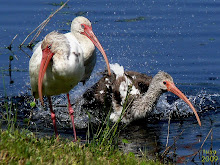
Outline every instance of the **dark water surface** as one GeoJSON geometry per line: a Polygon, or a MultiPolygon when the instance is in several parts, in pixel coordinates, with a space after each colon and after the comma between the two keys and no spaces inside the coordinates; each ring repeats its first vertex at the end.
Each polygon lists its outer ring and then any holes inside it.
{"type": "MultiPolygon", "coordinates": [[[[175,157],[175,162],[179,163],[184,162],[188,164],[200,164],[204,161],[211,162],[201,156],[212,158],[205,151],[216,150],[216,156],[220,159],[220,71],[220,1],[211,0],[189,0],[181,1],[175,0],[165,1],[161,0],[155,1],[134,1],[112,1],[98,0],[93,2],[81,1],[70,1],[67,6],[54,16],[36,41],[41,40],[48,33],[54,30],[64,33],[69,32],[71,20],[80,14],[90,19],[93,24],[93,29],[99,40],[107,53],[110,63],[118,63],[126,69],[154,75],[160,70],[166,71],[173,77],[176,84],[191,100],[199,112],[202,124],[200,129],[193,117],[186,117],[182,120],[174,120],[175,116],[171,119],[169,141],[168,145],[172,145],[174,142],[173,138],[177,136],[180,138],[175,142],[174,148],[167,157],[175,157]],[[192,156],[200,147],[211,128],[213,132],[206,141],[203,147],[203,151],[195,157],[195,161],[191,162],[192,156]],[[184,130],[184,131],[179,137],[178,135],[184,130]]],[[[29,1],[25,0],[9,0],[1,3],[0,8],[0,68],[1,72],[0,89],[0,102],[4,102],[5,90],[9,98],[19,96],[22,98],[30,95],[30,88],[28,68],[29,56],[33,55],[30,49],[23,47],[23,53],[18,47],[27,35],[54,11],[59,7],[60,1],[58,0],[49,1],[41,0],[33,0],[29,1]],[[11,51],[5,48],[10,45],[12,38],[18,33],[18,37],[14,40],[11,51]],[[9,57],[12,55],[13,59],[10,63],[9,57]]],[[[168,118],[170,111],[174,110],[178,106],[180,116],[190,116],[190,110],[171,94],[167,93],[160,98],[155,114],[164,114],[162,120],[148,123],[144,122],[140,125],[134,125],[130,126],[122,133],[122,137],[128,140],[129,144],[121,144],[121,146],[126,152],[131,151],[140,154],[147,152],[156,153],[156,152],[163,153],[167,140],[168,118]]],[[[96,82],[100,77],[96,74],[105,69],[104,60],[98,51],[98,57],[96,66],[90,79],[85,86],[79,85],[72,90],[70,94],[73,100],[80,96],[85,90],[96,82]]],[[[62,96],[54,99],[55,103],[66,103],[62,96]]],[[[50,128],[42,132],[52,134],[54,131],[50,128]]]]}

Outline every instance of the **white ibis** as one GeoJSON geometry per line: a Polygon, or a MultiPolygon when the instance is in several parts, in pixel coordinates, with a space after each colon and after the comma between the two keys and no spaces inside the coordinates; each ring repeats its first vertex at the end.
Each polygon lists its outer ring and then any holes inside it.
{"type": "Polygon", "coordinates": [[[172,77],[168,73],[161,71],[156,74],[153,78],[150,76],[136,72],[131,71],[129,72],[119,71],[120,69],[119,65],[114,65],[114,66],[110,64],[111,68],[113,71],[111,76],[106,75],[100,79],[97,83],[84,93],[83,97],[85,98],[84,104],[81,108],[89,110],[92,108],[94,110],[99,109],[102,113],[103,108],[112,107],[113,111],[110,116],[110,119],[114,122],[118,121],[121,115],[125,98],[129,89],[128,86],[130,86],[130,96],[128,102],[130,103],[128,108],[125,112],[123,116],[121,121],[124,123],[129,123],[134,120],[146,117],[153,109],[158,100],[162,93],[169,91],[173,93],[179,97],[189,105],[195,115],[199,125],[201,126],[201,122],[197,113],[197,112],[191,103],[187,98],[174,84],[172,77]]]}
{"type": "Polygon", "coordinates": [[[87,18],[81,16],[76,18],[72,21],[71,28],[71,32],[65,34],[61,34],[57,32],[52,32],[47,35],[42,42],[40,42],[35,46],[34,51],[29,63],[29,69],[32,92],[35,98],[39,98],[43,106],[44,105],[43,96],[47,96],[49,101],[50,111],[56,137],[58,136],[56,125],[56,121],[55,114],[53,110],[50,96],[57,95],[63,93],[67,93],[68,103],[68,107],[69,113],[71,117],[74,135],[74,139],[76,142],[76,134],[74,122],[74,112],[71,106],[69,96],[69,91],[81,81],[85,82],[90,76],[96,61],[95,46],[99,49],[102,54],[103,55],[107,65],[109,75],[111,74],[109,65],[107,57],[101,45],[92,30],[91,23],[87,18]]]}

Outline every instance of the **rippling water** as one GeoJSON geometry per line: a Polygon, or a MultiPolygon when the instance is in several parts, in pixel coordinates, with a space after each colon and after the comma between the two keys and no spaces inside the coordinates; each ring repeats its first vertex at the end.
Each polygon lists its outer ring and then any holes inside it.
{"type": "MultiPolygon", "coordinates": [[[[213,149],[217,151],[217,154],[220,160],[220,124],[219,119],[220,115],[219,111],[220,97],[220,33],[220,2],[216,1],[205,0],[201,1],[197,0],[183,1],[174,0],[166,1],[136,1],[104,1],[98,0],[94,2],[80,1],[70,1],[67,6],[54,16],[41,34],[37,40],[41,40],[46,34],[54,30],[57,30],[64,33],[70,30],[70,21],[77,15],[83,15],[89,18],[93,24],[93,29],[107,53],[110,63],[118,63],[126,69],[154,75],[161,69],[172,75],[176,84],[190,99],[200,113],[202,124],[201,129],[196,123],[193,117],[186,117],[191,115],[186,106],[172,94],[168,93],[162,96],[159,101],[155,114],[164,114],[162,119],[153,123],[145,123],[128,127],[122,137],[128,139],[130,143],[122,145],[125,150],[140,153],[139,147],[143,152],[146,150],[155,153],[156,151],[163,152],[167,139],[168,120],[170,111],[175,111],[176,105],[180,111],[172,117],[170,127],[169,144],[173,144],[173,137],[177,136],[183,129],[185,130],[176,143],[176,151],[177,157],[175,161],[180,162],[180,158],[188,160],[192,160],[192,156],[187,157],[187,155],[193,154],[200,146],[211,128],[213,129],[213,138],[208,138],[203,148],[207,150],[213,149]],[[175,120],[175,115],[184,117],[183,121],[175,120]]],[[[5,95],[5,90],[8,97],[26,96],[30,96],[30,89],[28,69],[29,56],[33,55],[28,48],[24,47],[23,52],[17,48],[27,35],[54,11],[59,7],[60,1],[56,0],[52,1],[38,0],[27,1],[23,0],[17,1],[14,0],[1,3],[0,10],[0,36],[1,40],[0,51],[0,68],[1,72],[0,91],[0,101],[2,101],[5,95]],[[14,40],[11,51],[5,48],[10,44],[12,39],[18,33],[18,37],[14,40]],[[12,55],[13,59],[10,63],[9,57],[12,55]]],[[[72,100],[78,98],[85,90],[96,82],[99,78],[97,73],[105,69],[104,60],[98,51],[98,56],[97,63],[90,80],[85,86],[79,85],[71,91],[72,100]]],[[[57,96],[54,100],[56,104],[66,102],[57,96]]],[[[197,156],[195,161],[202,161],[202,157],[197,156]]],[[[52,128],[44,132],[50,131],[53,134],[52,128]]]]}

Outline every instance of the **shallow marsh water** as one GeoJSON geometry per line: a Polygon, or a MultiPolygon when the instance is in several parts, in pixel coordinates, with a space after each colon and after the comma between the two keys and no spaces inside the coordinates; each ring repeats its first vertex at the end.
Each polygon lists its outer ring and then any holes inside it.
{"type": "MultiPolygon", "coordinates": [[[[174,156],[171,154],[171,158],[176,157],[174,161],[178,163],[185,162],[188,164],[200,164],[203,159],[202,155],[210,157],[207,153],[200,152],[195,158],[195,162],[191,162],[192,156],[200,147],[203,141],[211,128],[213,129],[212,140],[210,135],[203,147],[204,151],[216,150],[216,156],[220,159],[220,81],[220,2],[207,0],[203,1],[198,0],[184,1],[173,0],[167,1],[139,1],[135,0],[129,1],[106,1],[98,0],[93,2],[81,1],[70,1],[67,6],[54,16],[45,28],[37,40],[41,40],[46,34],[54,30],[64,33],[69,31],[72,19],[79,15],[87,16],[93,23],[93,29],[106,52],[108,56],[110,63],[118,63],[124,66],[125,70],[131,70],[154,75],[160,70],[166,71],[173,77],[176,84],[191,100],[199,112],[202,123],[202,128],[198,126],[194,117],[190,115],[190,110],[178,99],[170,93],[163,95],[160,99],[155,111],[155,115],[159,114],[162,119],[149,122],[141,122],[141,124],[134,124],[128,127],[122,132],[121,139],[127,139],[129,143],[120,145],[125,152],[132,151],[140,155],[145,152],[150,152],[154,155],[157,152],[162,153],[165,149],[167,138],[168,120],[170,111],[176,111],[176,105],[179,110],[176,115],[180,116],[176,121],[174,114],[171,119],[169,141],[168,145],[172,145],[174,141],[173,138],[178,135],[184,130],[175,144],[174,156]]],[[[0,102],[4,102],[5,90],[8,97],[13,99],[26,108],[27,99],[31,100],[28,67],[29,58],[32,54],[30,49],[23,47],[21,52],[18,47],[27,35],[54,11],[59,7],[60,1],[56,0],[51,1],[35,0],[30,1],[22,0],[18,1],[13,0],[2,2],[0,6],[0,37],[1,41],[0,50],[0,68],[1,72],[0,91],[0,102]],[[14,40],[11,51],[5,48],[10,44],[12,39],[18,33],[18,37],[14,40]],[[12,55],[13,59],[10,63],[9,57],[12,55]]],[[[77,100],[84,91],[95,83],[101,77],[97,74],[105,69],[104,60],[98,51],[97,56],[97,64],[90,79],[84,87],[81,83],[70,92],[72,101],[77,100]]],[[[48,111],[43,111],[39,106],[39,122],[36,118],[36,128],[45,134],[54,134],[50,124],[50,117],[48,111]],[[41,122],[48,117],[48,123],[43,124],[50,128],[39,129],[41,122]]],[[[61,122],[60,128],[68,126],[68,113],[63,115],[57,110],[61,122]]],[[[63,95],[53,99],[55,105],[65,104],[66,102],[63,95]]],[[[63,131],[59,130],[62,136],[72,136],[71,127],[63,131]]],[[[83,131],[78,130],[78,135],[83,137],[83,131]]],[[[77,121],[83,121],[82,118],[77,121]]]]}

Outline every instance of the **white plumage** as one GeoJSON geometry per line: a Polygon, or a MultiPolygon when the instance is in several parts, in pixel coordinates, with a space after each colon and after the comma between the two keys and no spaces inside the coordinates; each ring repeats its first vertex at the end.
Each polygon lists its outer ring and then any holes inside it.
{"type": "Polygon", "coordinates": [[[35,98],[39,98],[38,89],[38,79],[40,67],[42,56],[42,51],[41,47],[43,43],[51,46],[51,51],[55,53],[52,58],[52,61],[48,65],[46,72],[43,79],[43,86],[42,91],[43,95],[47,96],[58,95],[62,93],[68,93],[82,78],[85,73],[84,61],[83,56],[83,52],[82,50],[74,39],[68,38],[63,34],[55,32],[50,32],[45,38],[42,44],[38,44],[34,52],[29,64],[29,69],[32,91],[35,98]]]}
{"type": "Polygon", "coordinates": [[[108,70],[110,76],[110,70],[108,60],[106,55],[101,45],[92,30],[91,23],[87,18],[83,17],[77,17],[72,21],[71,28],[71,32],[65,34],[61,34],[57,32],[52,32],[47,35],[42,42],[40,42],[35,46],[34,51],[29,63],[29,69],[32,92],[35,98],[39,98],[43,106],[43,96],[47,96],[49,100],[52,122],[53,120],[54,129],[56,136],[58,136],[56,126],[55,118],[55,114],[53,110],[50,96],[54,95],[58,95],[62,93],[67,93],[68,103],[68,107],[72,122],[75,140],[76,140],[76,134],[75,130],[74,121],[73,110],[70,103],[69,95],[69,91],[81,81],[84,83],[90,76],[94,67],[96,60],[95,45],[101,52],[106,62],[108,70]]]}

